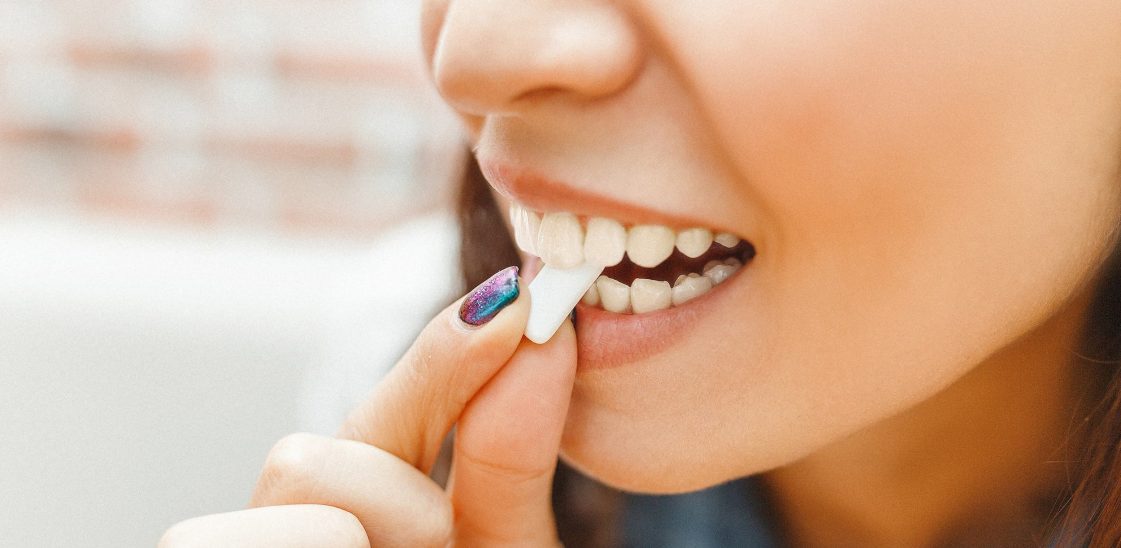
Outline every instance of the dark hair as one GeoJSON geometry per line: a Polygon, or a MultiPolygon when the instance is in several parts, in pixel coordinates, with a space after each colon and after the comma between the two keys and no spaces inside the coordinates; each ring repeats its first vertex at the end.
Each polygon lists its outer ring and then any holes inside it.
{"type": "Polygon", "coordinates": [[[1117,242],[1117,232],[1121,227],[1114,227],[1113,251],[1097,273],[1093,300],[1088,312],[1077,358],[1080,366],[1100,368],[1103,387],[1098,398],[1080,425],[1082,445],[1075,454],[1079,455],[1073,466],[1075,483],[1068,499],[1060,504],[1054,520],[1057,524],[1055,537],[1059,546],[1121,547],[1121,373],[1121,278],[1121,246],[1117,242]]]}
{"type": "MultiPolygon", "coordinates": [[[[1121,375],[1117,375],[1121,352],[1121,247],[1116,247],[1095,278],[1095,292],[1078,354],[1073,358],[1081,360],[1086,367],[1094,367],[1099,386],[1105,386],[1091,412],[1070,429],[1069,441],[1082,444],[1071,452],[1075,457],[1070,463],[1072,483],[1054,503],[1055,510],[1047,528],[1058,546],[1121,547],[1121,375]]],[[[461,232],[460,265],[465,288],[474,287],[502,268],[519,262],[517,251],[505,228],[502,215],[474,158],[469,154],[458,191],[457,212],[461,232]]],[[[567,546],[615,546],[618,539],[615,521],[620,510],[620,494],[559,463],[554,483],[553,501],[561,540],[567,546]]]]}

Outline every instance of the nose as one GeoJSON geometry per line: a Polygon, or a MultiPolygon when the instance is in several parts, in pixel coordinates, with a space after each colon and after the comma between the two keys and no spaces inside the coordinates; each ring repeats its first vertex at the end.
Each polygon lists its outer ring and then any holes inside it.
{"type": "Polygon", "coordinates": [[[611,3],[597,1],[523,0],[450,0],[446,7],[434,50],[429,61],[437,89],[449,104],[464,114],[479,116],[511,113],[523,108],[524,99],[552,94],[571,94],[588,100],[611,95],[626,87],[641,67],[641,49],[639,38],[628,17],[611,3]]]}

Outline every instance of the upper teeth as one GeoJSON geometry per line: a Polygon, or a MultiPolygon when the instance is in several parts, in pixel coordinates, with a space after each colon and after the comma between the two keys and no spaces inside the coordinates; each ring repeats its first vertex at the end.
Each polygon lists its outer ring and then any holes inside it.
{"type": "Polygon", "coordinates": [[[511,222],[514,228],[516,243],[520,249],[532,254],[536,255],[536,241],[540,228],[541,221],[540,216],[514,204],[510,209],[511,222]]]}
{"type": "Polygon", "coordinates": [[[694,258],[698,257],[707,251],[710,247],[714,239],[712,232],[703,228],[695,228],[682,231],[677,234],[676,245],[679,250],[688,257],[694,258]]]}
{"type": "MultiPolygon", "coordinates": [[[[619,222],[604,218],[593,218],[588,221],[587,231],[585,235],[583,252],[585,260],[608,266],[618,264],[623,258],[628,240],[628,232],[619,222]]],[[[534,212],[529,215],[536,215],[534,212]]]]}
{"type": "Polygon", "coordinates": [[[581,265],[584,261],[584,250],[585,238],[583,230],[577,217],[569,213],[553,213],[543,217],[540,223],[540,227],[534,247],[544,262],[562,269],[572,268],[581,265]]]}
{"type": "Polygon", "coordinates": [[[626,228],[616,220],[599,217],[588,218],[586,229],[575,215],[561,212],[541,215],[518,204],[511,204],[510,214],[517,245],[525,252],[539,256],[544,263],[561,268],[575,267],[587,260],[607,266],[613,266],[621,262],[625,254],[638,266],[654,268],[671,256],[675,247],[688,257],[695,258],[705,253],[714,241],[726,247],[734,247],[740,243],[740,237],[727,233],[714,234],[706,228],[693,228],[677,231],[662,225],[638,225],[626,228]]]}

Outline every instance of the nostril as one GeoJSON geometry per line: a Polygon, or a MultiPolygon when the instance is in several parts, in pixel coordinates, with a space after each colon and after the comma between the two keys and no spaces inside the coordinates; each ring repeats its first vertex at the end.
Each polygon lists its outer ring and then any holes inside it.
{"type": "Polygon", "coordinates": [[[539,88],[531,89],[514,98],[514,102],[530,103],[543,100],[555,95],[564,93],[566,90],[559,86],[549,86],[539,88]]]}

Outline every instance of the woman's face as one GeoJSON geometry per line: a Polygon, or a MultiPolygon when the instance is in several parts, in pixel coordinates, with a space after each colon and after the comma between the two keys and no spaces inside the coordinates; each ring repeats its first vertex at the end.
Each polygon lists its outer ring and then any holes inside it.
{"type": "Polygon", "coordinates": [[[652,493],[692,489],[782,465],[926,399],[1058,312],[1093,276],[1118,222],[1118,164],[1121,136],[1121,2],[1032,0],[1000,4],[953,0],[682,1],[678,0],[426,0],[423,16],[424,44],[436,86],[467,123],[483,169],[504,195],[532,210],[614,218],[624,224],[655,223],[678,229],[699,226],[737,234],[755,246],[754,260],[702,299],[656,313],[628,315],[582,309],[578,324],[580,367],[562,450],[567,461],[612,485],[652,493]]]}

